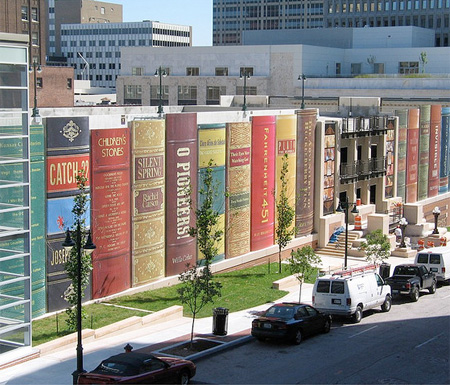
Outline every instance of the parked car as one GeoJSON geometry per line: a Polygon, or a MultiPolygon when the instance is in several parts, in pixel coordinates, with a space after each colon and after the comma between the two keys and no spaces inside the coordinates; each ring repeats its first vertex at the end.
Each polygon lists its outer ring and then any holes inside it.
{"type": "Polygon", "coordinates": [[[196,367],[194,363],[190,361],[182,359],[167,357],[157,357],[150,354],[135,352],[128,352],[112,356],[104,360],[93,370],[89,372],[81,373],[78,378],[78,384],[171,384],[188,384],[190,380],[196,373],[196,367]]]}
{"type": "Polygon", "coordinates": [[[404,264],[400,265],[397,265],[394,270],[393,275],[385,280],[391,287],[393,294],[405,294],[410,296],[411,300],[415,302],[418,301],[420,294],[420,290],[427,289],[431,295],[436,292],[437,282],[436,276],[427,269],[424,265],[408,264],[404,264]]]}
{"type": "Polygon", "coordinates": [[[272,306],[259,317],[252,322],[252,335],[259,340],[272,339],[289,340],[299,345],[303,339],[303,337],[321,332],[328,333],[330,330],[332,320],[330,315],[322,313],[313,307],[309,305],[297,303],[280,303],[272,306]]]}
{"type": "Polygon", "coordinates": [[[367,266],[357,267],[339,271],[331,275],[326,275],[317,279],[313,288],[313,305],[320,311],[333,315],[351,317],[355,323],[359,323],[363,316],[363,311],[379,307],[385,312],[390,311],[392,302],[391,293],[391,289],[376,271],[377,267],[374,265],[365,265],[367,266]]]}
{"type": "Polygon", "coordinates": [[[445,282],[450,283],[450,247],[442,247],[435,247],[428,249],[423,250],[417,253],[415,259],[415,264],[424,265],[429,271],[435,273],[437,281],[442,283],[445,282]]]}

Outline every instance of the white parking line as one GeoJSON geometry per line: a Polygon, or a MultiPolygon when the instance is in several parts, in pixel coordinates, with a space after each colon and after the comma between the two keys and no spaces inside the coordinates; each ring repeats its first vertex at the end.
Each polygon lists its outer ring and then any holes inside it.
{"type": "Polygon", "coordinates": [[[415,347],[415,348],[419,348],[438,338],[443,334],[444,334],[443,332],[430,339],[416,346],[415,347]]]}
{"type": "Polygon", "coordinates": [[[445,299],[450,297],[450,295],[448,295],[444,297],[441,299],[445,299]]]}
{"type": "Polygon", "coordinates": [[[350,338],[352,338],[359,335],[369,331],[373,329],[378,327],[378,325],[374,326],[370,328],[355,334],[349,337],[350,338]]]}

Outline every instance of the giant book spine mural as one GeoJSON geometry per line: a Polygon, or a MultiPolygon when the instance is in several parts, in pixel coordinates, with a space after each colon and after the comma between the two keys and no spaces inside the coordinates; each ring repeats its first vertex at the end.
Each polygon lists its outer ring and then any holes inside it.
{"type": "MultiPolygon", "coordinates": [[[[290,206],[295,210],[296,198],[296,153],[297,145],[296,141],[297,129],[297,116],[295,115],[279,115],[276,119],[276,198],[278,202],[280,198],[281,184],[280,178],[284,155],[287,154],[288,170],[286,177],[287,183],[286,190],[286,194],[290,206]]],[[[277,213],[275,213],[275,228],[277,228],[277,213]]],[[[290,228],[293,229],[295,225],[295,218],[290,228]]]]}
{"type": "Polygon", "coordinates": [[[428,197],[433,197],[439,195],[440,171],[440,158],[441,136],[441,124],[442,120],[441,111],[441,105],[431,105],[430,122],[430,133],[429,156],[429,164],[428,187],[428,197]]]}
{"type": "Polygon", "coordinates": [[[197,115],[193,113],[185,113],[181,114],[166,114],[166,219],[166,276],[178,275],[185,270],[188,264],[196,265],[197,256],[196,239],[189,234],[189,229],[195,226],[195,216],[191,206],[196,208],[197,180],[197,115]]]}
{"type": "Polygon", "coordinates": [[[248,253],[250,250],[250,195],[251,187],[250,183],[251,163],[251,122],[241,122],[237,123],[227,123],[227,190],[228,194],[226,201],[226,257],[231,258],[248,253]]]}
{"type": "Polygon", "coordinates": [[[395,115],[397,115],[399,119],[398,126],[398,136],[397,157],[398,161],[397,176],[397,196],[402,197],[402,202],[406,202],[406,167],[407,145],[407,136],[408,114],[408,110],[399,110],[395,111],[395,115]]]}
{"type": "Polygon", "coordinates": [[[395,118],[388,118],[387,121],[386,151],[385,155],[386,157],[386,165],[385,188],[385,198],[392,198],[394,195],[394,190],[395,156],[395,118]]]}
{"type": "Polygon", "coordinates": [[[428,196],[429,156],[430,140],[430,133],[431,105],[423,105],[418,109],[420,110],[419,125],[419,144],[418,177],[418,191],[417,200],[422,200],[427,198],[428,196]]]}
{"type": "Polygon", "coordinates": [[[443,107],[441,112],[442,116],[441,127],[441,142],[440,165],[440,180],[439,193],[444,193],[450,190],[450,107],[443,107]]]}
{"type": "MultiPolygon", "coordinates": [[[[89,186],[90,167],[89,144],[89,117],[57,117],[46,119],[47,157],[47,263],[47,297],[48,311],[53,311],[68,307],[65,298],[65,293],[69,288],[71,283],[65,271],[65,265],[68,255],[62,246],[66,230],[74,227],[74,218],[72,212],[74,204],[74,197],[79,192],[76,178],[80,170],[84,170],[85,174],[88,179],[87,186],[89,186]]],[[[86,288],[84,300],[91,299],[91,289],[90,285],[86,288]]],[[[85,225],[90,228],[90,207],[85,218],[85,225]]]]}
{"type": "MultiPolygon", "coordinates": [[[[215,195],[213,198],[213,210],[219,214],[217,230],[223,230],[223,236],[218,246],[218,253],[212,262],[216,262],[225,258],[225,240],[226,236],[225,227],[225,176],[226,128],[225,124],[198,124],[198,192],[197,203],[199,208],[204,201],[200,192],[204,187],[204,183],[205,173],[208,167],[209,162],[212,161],[212,167],[213,184],[215,187],[215,195]]],[[[198,258],[199,261],[203,260],[203,256],[199,251],[198,258]]]]}
{"type": "Polygon", "coordinates": [[[132,286],[137,286],[165,276],[165,205],[164,201],[165,193],[165,121],[160,119],[152,120],[137,120],[131,122],[132,174],[131,178],[132,186],[132,272],[132,286]]]}
{"type": "Polygon", "coordinates": [[[308,235],[313,231],[314,199],[314,159],[315,137],[315,130],[317,111],[314,109],[297,110],[297,164],[296,171],[297,175],[296,184],[296,193],[297,197],[296,212],[296,233],[297,237],[308,235]]]}
{"type": "Polygon", "coordinates": [[[329,121],[324,124],[324,172],[323,181],[324,179],[323,193],[323,215],[332,214],[335,210],[334,206],[335,188],[335,174],[336,152],[336,131],[337,123],[333,121],[329,121]]]}
{"type": "Polygon", "coordinates": [[[130,128],[123,129],[99,129],[91,130],[91,163],[92,167],[91,190],[92,224],[92,233],[97,247],[92,259],[93,268],[92,277],[92,298],[101,298],[130,288],[131,284],[130,241],[131,237],[130,194],[131,190],[130,179],[130,128]]]}
{"type": "Polygon", "coordinates": [[[419,148],[419,109],[409,109],[408,112],[407,144],[407,153],[406,176],[406,203],[415,203],[417,199],[418,164],[419,148]]]}
{"type": "Polygon", "coordinates": [[[275,140],[276,120],[275,116],[254,116],[252,119],[252,150],[251,173],[251,251],[262,249],[273,245],[274,235],[275,207],[274,193],[275,185],[275,140]]]}

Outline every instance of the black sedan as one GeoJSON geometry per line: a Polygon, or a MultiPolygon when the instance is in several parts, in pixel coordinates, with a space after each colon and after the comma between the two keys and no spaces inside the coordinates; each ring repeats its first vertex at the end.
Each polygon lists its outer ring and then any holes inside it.
{"type": "Polygon", "coordinates": [[[92,371],[80,374],[78,380],[78,384],[175,384],[188,384],[190,380],[196,373],[196,367],[194,363],[190,361],[176,358],[162,357],[157,357],[150,354],[134,352],[128,352],[112,356],[102,361],[98,367],[92,371]]]}
{"type": "Polygon", "coordinates": [[[296,344],[301,344],[303,337],[321,332],[326,333],[330,332],[331,322],[331,316],[321,312],[309,305],[297,303],[280,303],[272,306],[261,316],[252,322],[252,335],[259,340],[264,340],[267,338],[293,341],[296,344]]]}

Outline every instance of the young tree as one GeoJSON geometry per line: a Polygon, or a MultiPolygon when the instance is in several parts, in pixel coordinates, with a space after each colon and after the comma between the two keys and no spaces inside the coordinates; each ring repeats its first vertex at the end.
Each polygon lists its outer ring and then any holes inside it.
{"type": "Polygon", "coordinates": [[[295,275],[300,285],[299,298],[299,302],[301,302],[301,297],[302,285],[305,280],[310,278],[315,271],[314,265],[320,264],[321,260],[320,256],[316,255],[313,248],[310,246],[304,246],[303,248],[291,251],[291,257],[289,260],[289,266],[291,273],[295,275]]]}
{"type": "Polygon", "coordinates": [[[421,73],[425,73],[425,67],[428,62],[427,55],[426,51],[422,51],[419,58],[422,65],[421,73]]]}
{"type": "Polygon", "coordinates": [[[195,209],[196,222],[196,226],[191,228],[189,232],[192,237],[197,237],[197,241],[199,250],[203,256],[203,266],[200,267],[187,265],[186,270],[180,274],[179,279],[182,283],[181,287],[177,290],[183,304],[187,304],[192,314],[191,343],[192,345],[194,334],[194,325],[197,314],[206,304],[213,302],[214,297],[221,295],[221,284],[218,282],[214,282],[211,270],[211,263],[218,253],[218,245],[221,241],[223,237],[223,230],[218,227],[220,213],[214,209],[214,200],[218,198],[218,187],[214,180],[212,167],[214,162],[210,160],[203,179],[203,186],[199,191],[200,196],[199,203],[199,207],[195,209]]]}
{"type": "Polygon", "coordinates": [[[366,235],[366,242],[361,243],[359,249],[366,253],[366,260],[377,265],[382,263],[385,259],[389,258],[390,254],[390,243],[388,240],[387,236],[383,233],[381,229],[378,229],[366,235]]]}
{"type": "Polygon", "coordinates": [[[282,251],[292,239],[295,232],[295,227],[292,225],[295,217],[295,208],[290,205],[290,200],[288,194],[288,154],[284,154],[282,158],[282,166],[280,175],[281,187],[278,198],[276,198],[277,224],[275,231],[276,237],[276,242],[278,245],[278,255],[279,267],[278,271],[281,273],[282,266],[281,263],[281,253],[282,251]]]}
{"type": "MultiPolygon", "coordinates": [[[[76,330],[77,324],[78,272],[78,264],[77,260],[78,252],[78,245],[84,245],[86,241],[86,227],[85,220],[88,207],[87,205],[89,200],[86,190],[87,177],[85,169],[80,169],[76,177],[76,180],[78,189],[78,193],[75,197],[72,212],[74,216],[74,222],[72,234],[76,237],[81,237],[81,240],[75,239],[75,245],[71,250],[70,255],[65,265],[65,269],[71,281],[70,285],[64,294],[65,300],[71,305],[65,310],[68,316],[67,323],[69,330],[76,330]]],[[[83,252],[81,254],[81,297],[84,297],[84,291],[89,282],[90,273],[92,268],[91,256],[83,252]]],[[[82,309],[82,319],[86,319],[87,315],[84,309],[82,309]]]]}

